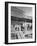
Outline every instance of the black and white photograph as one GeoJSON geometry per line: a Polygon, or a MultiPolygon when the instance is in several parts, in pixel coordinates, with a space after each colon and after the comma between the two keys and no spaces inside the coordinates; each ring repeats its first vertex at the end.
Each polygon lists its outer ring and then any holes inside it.
{"type": "Polygon", "coordinates": [[[32,7],[15,7],[11,6],[11,40],[16,39],[32,39],[32,7]]]}
{"type": "Polygon", "coordinates": [[[6,31],[8,31],[6,36],[7,38],[6,39],[8,43],[19,43],[26,42],[24,43],[29,42],[35,42],[35,4],[31,4],[27,3],[28,4],[24,3],[25,4],[21,3],[7,3],[9,4],[5,6],[8,8],[6,11],[7,12],[8,10],[8,14],[6,13],[8,15],[8,30],[6,31]],[[8,6],[9,7],[7,7],[7,6],[8,6]]]}

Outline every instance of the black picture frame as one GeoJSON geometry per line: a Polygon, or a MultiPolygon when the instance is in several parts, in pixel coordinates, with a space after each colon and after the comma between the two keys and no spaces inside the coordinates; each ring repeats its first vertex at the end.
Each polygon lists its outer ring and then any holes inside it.
{"type": "Polygon", "coordinates": [[[17,44],[28,43],[36,43],[36,3],[32,3],[20,2],[5,2],[5,44],[17,44]],[[13,4],[11,3],[18,4],[24,4],[35,5],[35,41],[34,41],[22,42],[10,43],[8,43],[8,4],[13,4]]]}

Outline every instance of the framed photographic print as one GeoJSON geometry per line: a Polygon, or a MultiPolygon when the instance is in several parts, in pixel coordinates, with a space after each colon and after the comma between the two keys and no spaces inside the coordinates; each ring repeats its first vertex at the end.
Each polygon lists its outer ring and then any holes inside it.
{"type": "Polygon", "coordinates": [[[5,2],[5,44],[13,44],[26,43],[35,43],[36,41],[36,3],[30,3],[18,2],[5,2]]]}

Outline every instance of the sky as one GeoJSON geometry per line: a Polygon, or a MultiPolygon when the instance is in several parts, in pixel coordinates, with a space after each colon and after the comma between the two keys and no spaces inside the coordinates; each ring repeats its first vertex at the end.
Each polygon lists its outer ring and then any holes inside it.
{"type": "Polygon", "coordinates": [[[27,17],[32,16],[32,7],[13,7],[12,5],[11,10],[11,16],[22,17],[24,17],[29,16],[27,17]]]}

